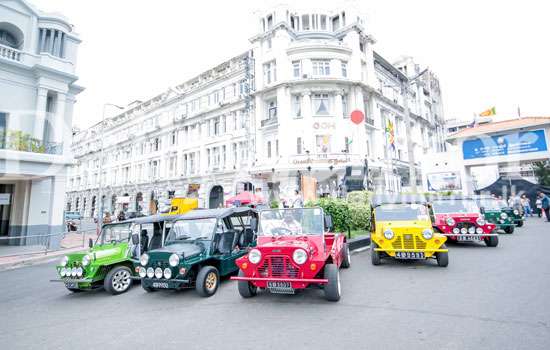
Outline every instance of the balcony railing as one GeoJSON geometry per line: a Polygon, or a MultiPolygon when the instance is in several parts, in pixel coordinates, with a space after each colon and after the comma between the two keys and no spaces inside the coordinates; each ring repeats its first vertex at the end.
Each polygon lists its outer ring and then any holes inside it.
{"type": "Polygon", "coordinates": [[[1,45],[0,46],[0,57],[10,60],[18,62],[22,61],[21,60],[21,51],[18,50],[7,46],[1,45]]]}
{"type": "Polygon", "coordinates": [[[278,121],[277,117],[272,117],[261,121],[261,127],[269,126],[271,125],[275,125],[279,122],[278,121]]]}
{"type": "Polygon", "coordinates": [[[7,135],[0,133],[0,149],[7,150],[36,153],[59,155],[63,153],[63,143],[47,142],[33,138],[28,134],[18,131],[8,131],[7,135]]]}

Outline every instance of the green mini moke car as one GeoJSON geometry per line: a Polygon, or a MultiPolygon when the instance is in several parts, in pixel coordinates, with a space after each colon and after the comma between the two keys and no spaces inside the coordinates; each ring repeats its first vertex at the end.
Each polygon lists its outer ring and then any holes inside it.
{"type": "Polygon", "coordinates": [[[161,247],[167,230],[172,222],[181,216],[163,216],[157,215],[103,225],[101,232],[96,241],[89,239],[89,250],[68,254],[64,257],[56,267],[59,277],[51,282],[62,282],[69,291],[77,292],[96,289],[102,287],[111,294],[120,294],[125,292],[130,288],[133,279],[140,280],[133,264],[138,262],[140,257],[144,252],[161,247]]]}
{"type": "Polygon", "coordinates": [[[139,266],[135,266],[141,278],[141,285],[148,293],[161,289],[176,289],[195,288],[199,295],[206,297],[214,295],[218,288],[221,276],[225,276],[238,271],[235,260],[246,254],[249,248],[255,244],[255,226],[257,222],[257,212],[250,208],[243,207],[239,208],[231,208],[196,210],[185,214],[179,219],[174,222],[166,238],[164,247],[144,253],[141,257],[139,266]]]}
{"type": "Polygon", "coordinates": [[[492,198],[481,198],[477,200],[481,210],[483,211],[485,219],[489,222],[497,225],[497,230],[502,230],[506,233],[512,234],[516,225],[516,216],[513,208],[508,207],[507,203],[503,200],[492,198]]]}

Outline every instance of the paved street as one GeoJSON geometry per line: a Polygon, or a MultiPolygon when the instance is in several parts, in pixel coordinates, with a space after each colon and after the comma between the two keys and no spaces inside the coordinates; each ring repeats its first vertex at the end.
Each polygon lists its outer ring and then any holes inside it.
{"type": "Polygon", "coordinates": [[[344,297],[339,303],[326,303],[320,290],[312,290],[293,296],[262,294],[251,300],[244,300],[237,294],[236,283],[227,280],[213,298],[201,299],[194,291],[145,293],[138,285],[125,295],[113,297],[102,291],[70,295],[61,285],[47,282],[56,275],[52,264],[48,264],[1,272],[0,310],[6,317],[0,332],[0,343],[3,349],[66,349],[87,348],[124,349],[141,348],[168,349],[172,348],[199,349],[231,348],[248,349],[256,348],[377,349],[546,349],[550,348],[550,259],[548,252],[550,245],[550,224],[532,218],[525,226],[512,235],[501,235],[499,248],[493,249],[474,244],[450,246],[450,265],[447,269],[436,267],[435,262],[417,263],[400,263],[388,262],[378,267],[371,266],[369,251],[353,255],[352,268],[342,272],[344,297]]]}

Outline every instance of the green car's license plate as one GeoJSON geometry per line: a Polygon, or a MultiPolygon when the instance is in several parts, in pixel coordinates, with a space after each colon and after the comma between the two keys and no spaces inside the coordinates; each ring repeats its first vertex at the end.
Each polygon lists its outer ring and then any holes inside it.
{"type": "Polygon", "coordinates": [[[152,283],[152,285],[153,288],[162,289],[169,289],[169,287],[168,283],[164,282],[156,282],[152,283]]]}
{"type": "Polygon", "coordinates": [[[395,257],[398,259],[423,259],[426,257],[425,256],[424,252],[396,252],[396,253],[395,257]]]}
{"type": "Polygon", "coordinates": [[[72,289],[77,289],[78,287],[78,283],[76,282],[65,282],[66,287],[72,289]]]}

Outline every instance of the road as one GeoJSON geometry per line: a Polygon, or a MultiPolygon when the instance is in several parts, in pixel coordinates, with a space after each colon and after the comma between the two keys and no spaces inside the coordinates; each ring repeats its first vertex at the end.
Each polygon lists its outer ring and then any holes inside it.
{"type": "Polygon", "coordinates": [[[339,303],[326,302],[320,290],[309,290],[294,296],[262,294],[253,299],[245,300],[238,295],[235,281],[225,281],[216,295],[207,299],[200,298],[194,291],[145,293],[138,285],[124,295],[111,296],[102,291],[76,294],[69,294],[61,284],[47,282],[56,275],[52,263],[1,272],[0,299],[1,318],[0,339],[1,349],[146,349],[391,349],[550,349],[550,224],[535,217],[512,235],[501,235],[498,248],[490,248],[474,243],[450,246],[450,263],[448,268],[437,267],[434,261],[417,263],[386,262],[377,267],[371,265],[369,251],[353,254],[351,269],[342,271],[343,297],[339,303]]]}

